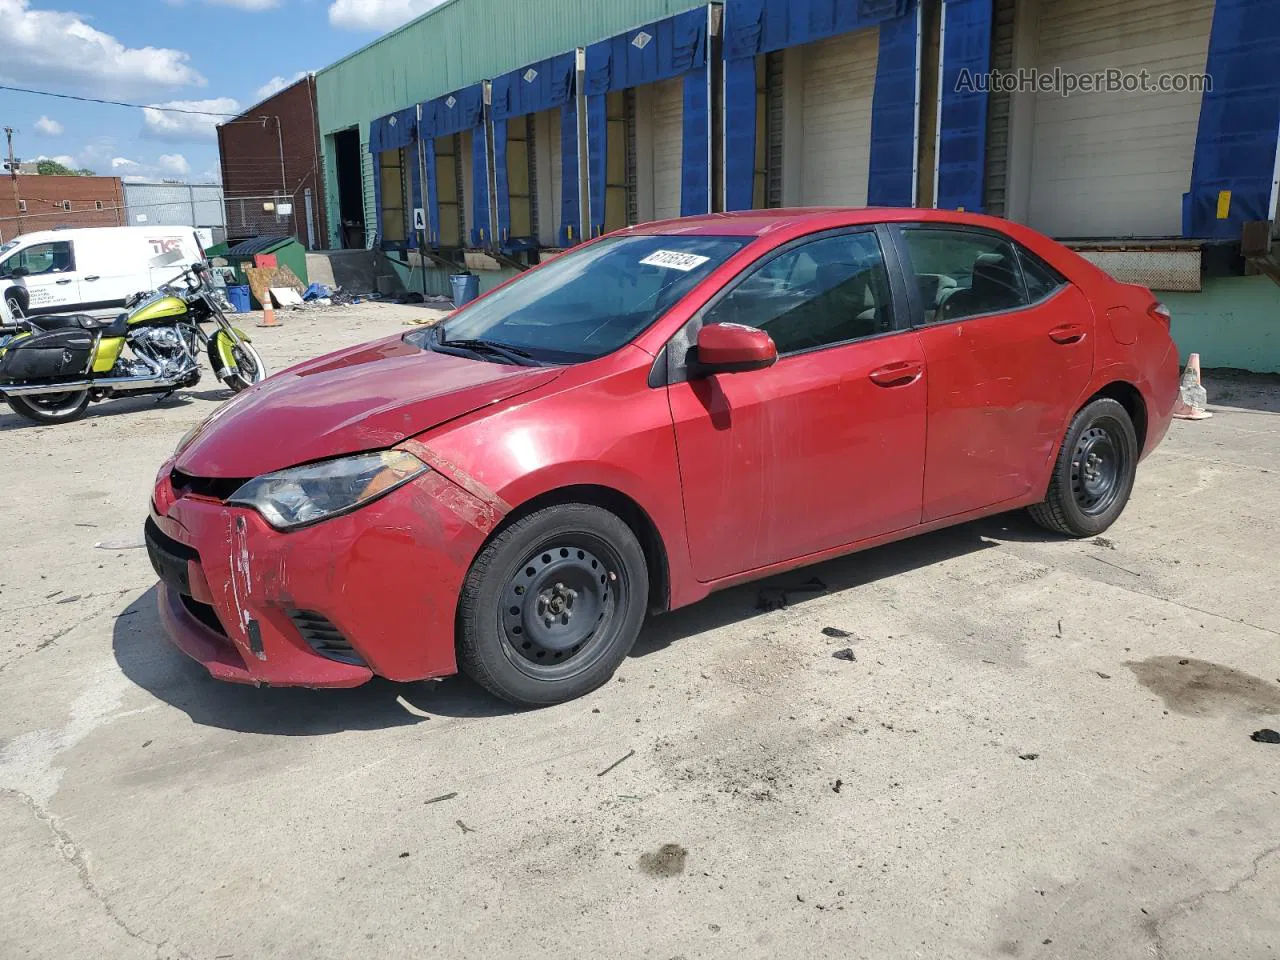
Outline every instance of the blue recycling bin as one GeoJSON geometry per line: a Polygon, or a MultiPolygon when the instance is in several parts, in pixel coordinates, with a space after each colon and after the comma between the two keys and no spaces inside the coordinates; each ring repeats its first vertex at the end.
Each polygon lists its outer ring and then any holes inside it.
{"type": "Polygon", "coordinates": [[[477,275],[471,274],[454,274],[450,276],[450,281],[455,309],[460,308],[478,297],[479,293],[479,279],[477,275]]]}
{"type": "Polygon", "coordinates": [[[248,285],[230,285],[226,288],[228,300],[237,312],[242,313],[248,313],[251,307],[250,288],[248,285]]]}

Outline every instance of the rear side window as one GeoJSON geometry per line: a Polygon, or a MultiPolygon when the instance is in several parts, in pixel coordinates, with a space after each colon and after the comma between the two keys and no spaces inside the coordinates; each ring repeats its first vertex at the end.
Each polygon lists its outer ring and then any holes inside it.
{"type": "Polygon", "coordinates": [[[1029,305],[1016,250],[1011,242],[995,234],[923,227],[905,229],[903,233],[912,273],[923,302],[925,323],[937,323],[1017,309],[1029,305]]]}
{"type": "Polygon", "coordinates": [[[1018,247],[1018,253],[1027,290],[1027,296],[1030,303],[1036,303],[1046,298],[1067,283],[1058,273],[1023,248],[1018,247]]]}

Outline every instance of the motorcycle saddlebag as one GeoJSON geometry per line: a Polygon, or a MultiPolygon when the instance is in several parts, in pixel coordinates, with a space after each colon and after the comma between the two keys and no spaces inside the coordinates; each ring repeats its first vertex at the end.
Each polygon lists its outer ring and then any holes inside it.
{"type": "Polygon", "coordinates": [[[89,369],[94,337],[90,332],[76,329],[50,331],[11,341],[0,360],[0,382],[20,382],[83,377],[89,369]]]}

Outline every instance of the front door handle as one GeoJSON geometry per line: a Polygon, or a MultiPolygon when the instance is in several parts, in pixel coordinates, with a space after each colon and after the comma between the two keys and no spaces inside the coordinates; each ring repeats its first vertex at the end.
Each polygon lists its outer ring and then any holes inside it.
{"type": "Polygon", "coordinates": [[[900,361],[885,365],[874,370],[868,375],[872,382],[879,386],[887,388],[905,386],[912,384],[921,377],[923,366],[920,362],[910,361],[900,361]]]}
{"type": "Polygon", "coordinates": [[[71,283],[73,281],[70,279],[61,279],[56,281],[56,285],[66,285],[71,283]]]}
{"type": "Polygon", "coordinates": [[[1066,324],[1054,328],[1049,331],[1049,337],[1056,343],[1065,345],[1078,343],[1085,339],[1086,330],[1081,324],[1066,324]]]}

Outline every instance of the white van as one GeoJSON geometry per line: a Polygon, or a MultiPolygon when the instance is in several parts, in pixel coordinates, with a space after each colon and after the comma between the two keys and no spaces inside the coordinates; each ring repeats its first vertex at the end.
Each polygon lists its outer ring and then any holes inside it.
{"type": "Polygon", "coordinates": [[[0,293],[6,301],[10,313],[34,316],[55,313],[118,311],[131,294],[152,289],[178,275],[182,269],[204,259],[204,251],[192,227],[109,227],[65,229],[27,233],[0,246],[0,293]],[[152,268],[149,262],[162,255],[177,252],[181,258],[162,268],[152,268]]]}

